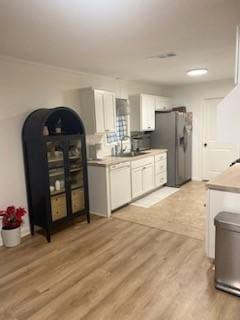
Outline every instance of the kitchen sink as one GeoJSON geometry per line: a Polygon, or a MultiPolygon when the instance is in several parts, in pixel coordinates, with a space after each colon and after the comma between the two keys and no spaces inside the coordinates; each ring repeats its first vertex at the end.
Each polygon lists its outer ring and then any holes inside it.
{"type": "Polygon", "coordinates": [[[147,154],[147,152],[127,152],[129,153],[125,153],[118,155],[121,157],[134,157],[147,154]]]}

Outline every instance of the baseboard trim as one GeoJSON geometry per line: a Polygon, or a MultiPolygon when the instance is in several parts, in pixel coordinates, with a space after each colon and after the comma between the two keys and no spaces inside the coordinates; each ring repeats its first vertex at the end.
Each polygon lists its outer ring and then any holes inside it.
{"type": "Polygon", "coordinates": [[[192,181],[200,181],[201,183],[202,179],[203,178],[196,177],[192,177],[192,181]]]}

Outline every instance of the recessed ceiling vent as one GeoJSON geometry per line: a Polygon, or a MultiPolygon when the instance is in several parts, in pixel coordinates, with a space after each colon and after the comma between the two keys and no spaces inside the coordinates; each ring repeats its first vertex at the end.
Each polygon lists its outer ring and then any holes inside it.
{"type": "Polygon", "coordinates": [[[176,54],[172,52],[168,52],[170,53],[164,53],[157,56],[157,58],[162,59],[170,58],[175,57],[176,57],[176,54]]]}
{"type": "Polygon", "coordinates": [[[152,56],[145,58],[150,60],[153,59],[165,59],[174,57],[178,56],[173,52],[168,52],[166,53],[162,53],[158,55],[152,56]]]}

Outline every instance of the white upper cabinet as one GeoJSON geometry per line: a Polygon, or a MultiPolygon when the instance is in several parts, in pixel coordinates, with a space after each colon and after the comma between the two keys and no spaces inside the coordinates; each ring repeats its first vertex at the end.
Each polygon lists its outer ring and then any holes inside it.
{"type": "Polygon", "coordinates": [[[133,95],[129,97],[130,103],[130,113],[131,131],[155,131],[155,111],[165,110],[170,107],[170,102],[169,98],[165,97],[158,96],[145,94],[136,94],[138,95],[133,95]]]}
{"type": "Polygon", "coordinates": [[[137,94],[139,95],[134,95],[129,97],[130,105],[130,115],[131,131],[153,131],[155,128],[155,96],[142,94],[137,94]]]}
{"type": "Polygon", "coordinates": [[[156,99],[156,106],[155,110],[157,111],[161,111],[169,109],[169,108],[171,105],[170,98],[168,97],[157,96],[155,97],[156,99]]]}
{"type": "Polygon", "coordinates": [[[86,131],[89,134],[101,133],[110,132],[116,132],[116,110],[115,95],[113,92],[102,90],[97,90],[93,88],[85,88],[80,90],[80,114],[83,120],[86,131]]]}
{"type": "Polygon", "coordinates": [[[141,130],[139,131],[153,131],[155,128],[155,97],[151,95],[141,95],[140,98],[140,126],[141,130]]]}
{"type": "Polygon", "coordinates": [[[113,93],[105,92],[104,91],[103,98],[103,107],[104,125],[104,131],[107,132],[112,132],[116,131],[116,113],[115,96],[113,93]]]}
{"type": "Polygon", "coordinates": [[[94,105],[95,112],[96,132],[98,132],[100,133],[105,131],[104,116],[104,106],[103,95],[102,93],[95,90],[94,95],[94,99],[95,107],[94,105]]]}

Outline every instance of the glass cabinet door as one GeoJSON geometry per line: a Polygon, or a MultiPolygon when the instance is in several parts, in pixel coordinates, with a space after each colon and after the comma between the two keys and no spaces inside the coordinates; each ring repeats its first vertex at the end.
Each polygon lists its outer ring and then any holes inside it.
{"type": "Polygon", "coordinates": [[[49,177],[49,187],[51,207],[52,220],[54,221],[63,218],[67,216],[67,201],[65,184],[66,178],[65,180],[64,159],[64,146],[62,142],[54,141],[48,141],[47,144],[48,173],[49,177]]]}
{"type": "Polygon", "coordinates": [[[71,209],[72,214],[77,213],[85,208],[84,192],[85,192],[84,188],[83,165],[82,160],[83,162],[82,155],[82,144],[80,138],[76,139],[73,139],[68,142],[68,147],[69,169],[69,173],[70,177],[69,177],[71,193],[71,209]]]}

